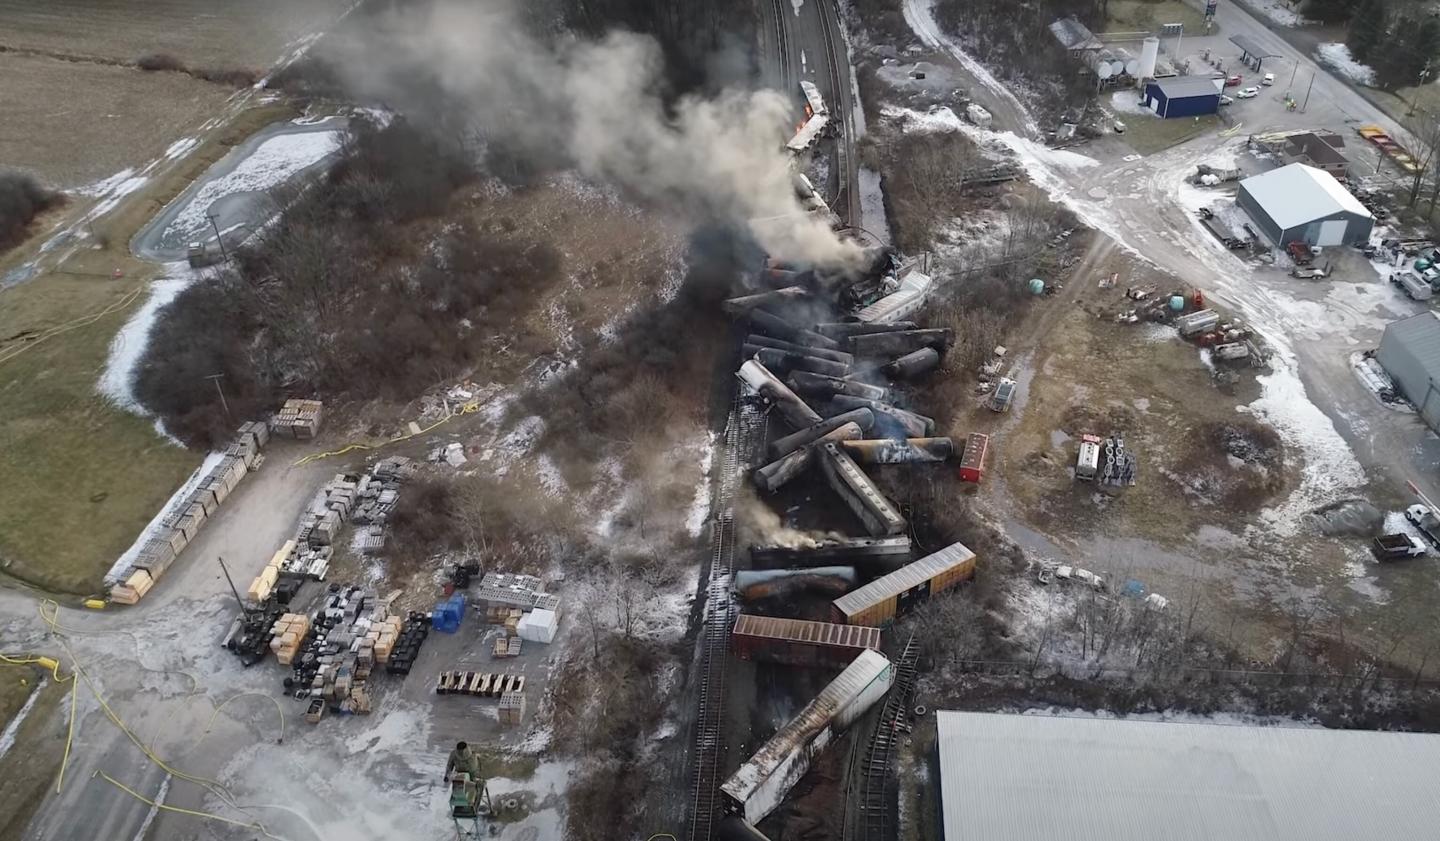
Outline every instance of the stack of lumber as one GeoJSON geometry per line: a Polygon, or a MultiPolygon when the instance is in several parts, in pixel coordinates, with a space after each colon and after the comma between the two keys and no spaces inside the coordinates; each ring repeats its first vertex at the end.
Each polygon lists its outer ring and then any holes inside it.
{"type": "Polygon", "coordinates": [[[263,460],[262,449],[269,439],[268,429],[261,421],[243,424],[220,460],[207,472],[197,471],[187,484],[188,491],[175,497],[161,517],[160,527],[144,544],[128,566],[116,570],[111,591],[112,601],[124,604],[134,604],[159,580],[189,543],[194,541],[208,520],[213,517],[246,475],[259,467],[263,460]],[[143,570],[147,575],[142,579],[133,574],[143,570]],[[137,587],[131,583],[147,580],[149,582],[137,587]]]}
{"type": "Polygon", "coordinates": [[[291,665],[310,629],[310,618],[304,614],[284,613],[271,628],[272,636],[270,648],[282,665],[291,665]]]}
{"type": "Polygon", "coordinates": [[[436,694],[462,694],[480,697],[501,698],[506,692],[523,693],[525,679],[523,675],[500,673],[480,673],[465,671],[443,671],[437,677],[436,694]]]}
{"type": "Polygon", "coordinates": [[[315,400],[290,399],[285,402],[272,423],[272,430],[276,435],[299,439],[313,439],[320,429],[323,416],[323,402],[315,400]]]}
{"type": "Polygon", "coordinates": [[[114,586],[111,591],[111,599],[117,603],[131,605],[135,604],[148,593],[153,586],[154,581],[146,570],[136,568],[123,583],[114,586]]]}
{"type": "Polygon", "coordinates": [[[262,571],[260,575],[255,578],[247,592],[249,600],[257,604],[265,601],[273,591],[281,573],[283,565],[294,547],[293,541],[287,543],[275,553],[262,571]]]}

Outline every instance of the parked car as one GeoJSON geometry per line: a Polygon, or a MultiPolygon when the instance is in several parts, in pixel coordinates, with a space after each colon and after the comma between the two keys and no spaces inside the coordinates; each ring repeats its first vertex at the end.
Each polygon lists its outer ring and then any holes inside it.
{"type": "Polygon", "coordinates": [[[1230,87],[1239,87],[1243,82],[1243,76],[1240,74],[1236,74],[1227,78],[1225,86],[1230,87]]]}
{"type": "Polygon", "coordinates": [[[1014,380],[1007,378],[1001,378],[993,392],[987,404],[992,411],[999,412],[1004,412],[1008,411],[1013,400],[1016,384],[1014,380]]]}
{"type": "Polygon", "coordinates": [[[1258,87],[1252,86],[1240,89],[1236,94],[1236,98],[1245,99],[1254,98],[1258,95],[1259,91],[1258,87]]]}
{"type": "Polygon", "coordinates": [[[1267,73],[1262,77],[1261,84],[1263,86],[1268,86],[1273,85],[1275,81],[1275,77],[1273,73],[1267,73]]]}
{"type": "Polygon", "coordinates": [[[1233,98],[1227,95],[1222,94],[1219,98],[1219,105],[1223,106],[1233,104],[1234,100],[1233,98]]]}

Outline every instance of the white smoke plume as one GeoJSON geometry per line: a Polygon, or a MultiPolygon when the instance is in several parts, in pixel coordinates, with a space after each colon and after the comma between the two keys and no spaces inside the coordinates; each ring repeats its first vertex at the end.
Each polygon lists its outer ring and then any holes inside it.
{"type": "Polygon", "coordinates": [[[383,18],[376,27],[376,38],[340,63],[342,70],[361,92],[383,97],[405,112],[405,81],[422,76],[441,90],[481,138],[503,137],[543,159],[562,159],[590,178],[611,181],[664,206],[747,225],[763,248],[780,258],[822,263],[850,263],[859,258],[859,247],[836,236],[825,221],[805,213],[793,191],[789,159],[783,144],[797,116],[785,97],[773,91],[727,90],[713,97],[685,97],[667,107],[663,97],[663,61],[659,46],[649,37],[617,31],[599,40],[566,39],[550,45],[529,36],[508,0],[440,2],[423,12],[383,18]]]}

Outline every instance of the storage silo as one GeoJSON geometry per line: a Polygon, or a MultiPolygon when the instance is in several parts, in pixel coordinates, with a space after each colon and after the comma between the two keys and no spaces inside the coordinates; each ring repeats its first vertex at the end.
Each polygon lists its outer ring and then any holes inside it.
{"type": "Polygon", "coordinates": [[[1160,40],[1154,36],[1144,39],[1137,74],[1132,74],[1141,79],[1154,78],[1158,56],[1160,40]]]}

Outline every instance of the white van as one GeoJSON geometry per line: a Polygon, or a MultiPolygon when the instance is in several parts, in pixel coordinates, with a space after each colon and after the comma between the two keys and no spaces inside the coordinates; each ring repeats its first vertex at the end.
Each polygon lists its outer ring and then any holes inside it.
{"type": "Polygon", "coordinates": [[[1269,86],[1273,85],[1275,81],[1275,77],[1273,73],[1267,73],[1262,77],[1261,84],[1264,86],[1269,86]]]}

